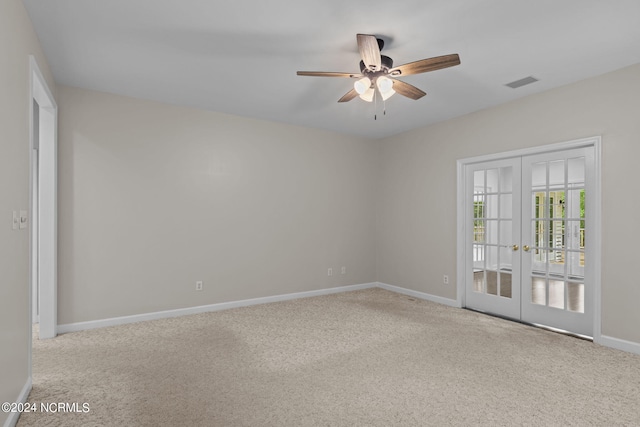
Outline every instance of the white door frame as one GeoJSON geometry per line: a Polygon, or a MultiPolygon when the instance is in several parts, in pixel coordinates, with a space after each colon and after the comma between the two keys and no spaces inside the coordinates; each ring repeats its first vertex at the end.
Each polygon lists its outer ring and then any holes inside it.
{"type": "Polygon", "coordinates": [[[30,123],[30,215],[31,220],[30,235],[30,302],[31,325],[35,319],[39,321],[39,335],[40,339],[51,338],[57,336],[57,110],[57,105],[34,57],[30,54],[29,61],[30,97],[28,102],[30,123]],[[38,104],[38,135],[34,131],[34,99],[38,104]],[[34,319],[34,301],[40,304],[37,308],[38,318],[34,319]]]}
{"type": "Polygon", "coordinates": [[[457,163],[457,252],[456,268],[457,304],[460,308],[466,306],[465,295],[465,284],[467,280],[465,262],[467,255],[466,238],[469,225],[465,214],[466,204],[465,199],[466,165],[481,162],[485,162],[513,157],[521,157],[525,156],[585,147],[594,147],[595,155],[595,184],[589,198],[594,211],[595,219],[592,223],[589,232],[593,239],[592,254],[593,261],[594,287],[593,311],[594,315],[593,336],[595,343],[601,343],[601,206],[601,136],[595,136],[587,138],[535,147],[469,158],[459,159],[457,163]]]}

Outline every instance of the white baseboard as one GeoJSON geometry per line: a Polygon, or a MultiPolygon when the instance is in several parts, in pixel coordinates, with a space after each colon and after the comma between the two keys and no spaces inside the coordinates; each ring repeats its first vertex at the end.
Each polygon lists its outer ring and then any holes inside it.
{"type": "MultiPolygon", "coordinates": [[[[345,286],[311,291],[293,293],[236,301],[179,309],[112,318],[58,325],[58,333],[66,333],[151,320],[211,312],[241,307],[289,300],[345,292],[378,287],[390,291],[437,303],[456,308],[461,308],[460,303],[456,300],[433,295],[380,282],[345,286]]],[[[632,353],[640,354],[640,343],[633,342],[602,335],[594,339],[597,344],[632,353]]],[[[29,379],[19,396],[25,402],[31,389],[31,379],[29,379]]],[[[14,426],[18,419],[17,414],[11,414],[4,426],[14,426]]]]}
{"type": "Polygon", "coordinates": [[[79,331],[119,325],[144,321],[210,312],[248,306],[282,301],[337,293],[372,288],[377,287],[377,283],[361,284],[344,286],[311,291],[301,292],[265,297],[229,302],[156,312],[90,321],[65,324],[59,324],[57,330],[59,334],[79,331]]]}
{"type": "MultiPolygon", "coordinates": [[[[27,402],[30,393],[32,388],[32,377],[28,377],[26,382],[17,398],[16,397],[15,403],[23,403],[27,402]]],[[[19,412],[10,412],[9,415],[4,424],[4,427],[13,427],[17,424],[20,414],[19,412]]]]}
{"type": "Polygon", "coordinates": [[[460,306],[457,300],[441,297],[421,292],[400,287],[383,283],[378,282],[377,286],[384,289],[394,292],[430,301],[449,306],[459,308],[460,306]]]}
{"type": "Polygon", "coordinates": [[[598,344],[620,350],[640,355],[640,343],[633,342],[620,339],[604,335],[599,335],[601,336],[593,340],[598,344]]]}
{"type": "MultiPolygon", "coordinates": [[[[391,291],[442,304],[453,307],[460,308],[461,306],[458,301],[404,288],[396,286],[378,282],[378,287],[391,291]]],[[[640,343],[633,342],[604,335],[600,335],[600,337],[593,338],[595,343],[608,347],[640,355],[640,343]]]]}

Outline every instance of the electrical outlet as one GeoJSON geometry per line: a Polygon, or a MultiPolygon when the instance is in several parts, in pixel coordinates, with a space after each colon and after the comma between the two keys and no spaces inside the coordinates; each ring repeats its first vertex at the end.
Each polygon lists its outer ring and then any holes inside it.
{"type": "Polygon", "coordinates": [[[327,271],[327,275],[329,276],[333,276],[333,270],[330,266],[327,271]]]}
{"type": "Polygon", "coordinates": [[[342,266],[341,269],[341,274],[344,275],[346,274],[346,266],[342,266]]]}
{"type": "Polygon", "coordinates": [[[446,285],[450,284],[449,283],[449,277],[448,275],[444,275],[443,278],[443,283],[446,285]]]}
{"type": "Polygon", "coordinates": [[[196,281],[196,291],[202,291],[203,289],[203,281],[196,281]]]}

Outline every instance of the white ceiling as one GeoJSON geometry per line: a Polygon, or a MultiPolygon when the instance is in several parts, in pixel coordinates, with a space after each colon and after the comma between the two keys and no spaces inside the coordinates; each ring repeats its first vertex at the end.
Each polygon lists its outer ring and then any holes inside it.
{"type": "Polygon", "coordinates": [[[367,0],[237,0],[233,1],[207,0],[24,0],[57,82],[62,84],[204,109],[376,138],[385,137],[468,113],[640,62],[640,0],[405,0],[389,1],[367,0]],[[345,104],[336,101],[354,86],[351,79],[296,76],[296,70],[358,72],[359,57],[356,42],[356,33],[374,34],[386,40],[383,54],[391,57],[396,65],[443,54],[458,53],[462,61],[460,66],[402,78],[427,92],[427,96],[415,101],[396,94],[386,102],[386,116],[382,116],[382,104],[377,104],[378,119],[374,121],[375,106],[357,98],[345,104]],[[541,81],[515,90],[504,84],[532,75],[541,81]]]}

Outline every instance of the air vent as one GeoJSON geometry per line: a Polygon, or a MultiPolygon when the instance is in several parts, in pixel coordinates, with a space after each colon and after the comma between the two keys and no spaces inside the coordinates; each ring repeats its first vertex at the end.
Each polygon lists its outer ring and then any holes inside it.
{"type": "Polygon", "coordinates": [[[507,86],[514,89],[533,83],[538,81],[539,80],[532,76],[529,76],[512,82],[505,85],[507,86]]]}

